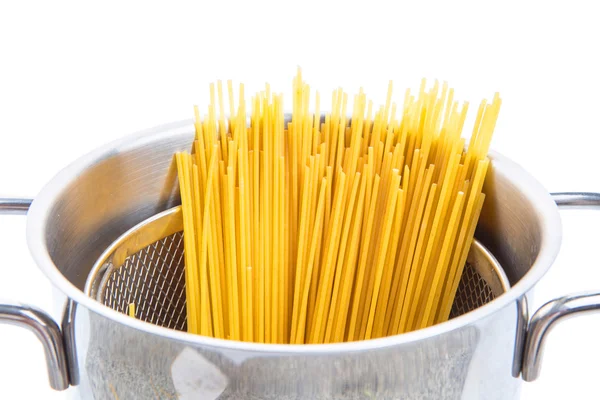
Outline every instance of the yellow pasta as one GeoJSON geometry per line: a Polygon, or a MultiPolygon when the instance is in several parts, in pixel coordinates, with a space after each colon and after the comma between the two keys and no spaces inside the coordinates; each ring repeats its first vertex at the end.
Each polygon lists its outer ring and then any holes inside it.
{"type": "MultiPolygon", "coordinates": [[[[384,330],[387,331],[384,326],[386,313],[389,302],[389,294],[391,289],[393,268],[387,268],[383,271],[381,292],[377,306],[377,319],[374,328],[374,337],[380,337],[384,336],[384,330]]],[[[385,263],[385,265],[393,265],[397,254],[397,249],[401,232],[401,226],[404,215],[404,207],[405,203],[404,196],[407,188],[399,189],[398,204],[395,214],[392,229],[393,235],[390,239],[390,246],[385,263]]],[[[405,178],[404,183],[406,183],[408,176],[408,166],[405,171],[405,178]]]]}
{"type": "Polygon", "coordinates": [[[349,310],[351,290],[357,265],[356,260],[358,256],[358,244],[360,237],[360,231],[362,220],[363,207],[364,203],[367,184],[367,180],[364,176],[361,180],[361,187],[359,195],[358,205],[355,209],[355,214],[353,217],[351,232],[351,237],[349,250],[343,262],[346,267],[344,275],[342,279],[342,290],[340,294],[339,307],[334,314],[336,319],[335,323],[333,341],[338,342],[343,341],[345,328],[349,310]]]}
{"type": "Polygon", "coordinates": [[[338,294],[342,283],[341,280],[343,275],[342,273],[345,267],[344,258],[348,241],[352,219],[351,216],[352,216],[360,179],[360,173],[357,172],[347,206],[342,232],[341,240],[338,254],[338,258],[336,262],[336,270],[334,280],[334,285],[329,307],[330,311],[328,316],[325,334],[325,341],[330,342],[334,326],[334,320],[337,315],[338,301],[338,294]]]}
{"type": "MultiPolygon", "coordinates": [[[[296,329],[292,331],[292,336],[291,343],[300,344],[304,342],[306,321],[306,310],[308,298],[308,291],[310,287],[309,282],[305,282],[302,292],[301,298],[299,302],[299,318],[296,329]]],[[[327,179],[323,178],[320,191],[317,209],[315,225],[318,229],[322,226],[322,222],[324,205],[325,194],[327,183],[327,179]]],[[[317,248],[318,239],[317,236],[312,236],[311,241],[307,273],[308,278],[312,276],[312,268],[314,268],[314,261],[317,248]]]]}
{"type": "Polygon", "coordinates": [[[363,240],[363,246],[360,251],[360,258],[358,268],[358,274],[353,295],[352,313],[348,330],[348,340],[352,341],[358,338],[362,320],[364,304],[366,298],[365,282],[366,267],[369,247],[370,244],[376,204],[375,200],[378,194],[380,181],[379,175],[376,175],[371,196],[370,205],[367,220],[363,223],[366,225],[365,234],[363,240]]]}
{"type": "Polygon", "coordinates": [[[324,270],[322,281],[318,286],[317,301],[314,322],[310,332],[310,343],[316,343],[322,341],[325,328],[325,322],[327,317],[333,279],[334,267],[334,258],[337,252],[339,244],[339,239],[342,223],[343,205],[346,179],[346,175],[340,170],[338,190],[334,199],[333,212],[333,216],[329,233],[326,239],[326,246],[324,270]]]}
{"type": "Polygon", "coordinates": [[[399,176],[396,174],[397,179],[393,179],[385,213],[384,218],[383,238],[379,244],[378,250],[376,254],[376,261],[374,275],[374,283],[366,327],[365,338],[369,339],[371,338],[378,298],[383,274],[384,262],[386,258],[386,251],[388,250],[389,238],[390,236],[394,213],[397,207],[397,200],[399,196],[399,191],[396,189],[399,182],[399,176]]]}
{"type": "MultiPolygon", "coordinates": [[[[210,103],[205,112],[194,106],[194,136],[190,152],[176,153],[182,208],[184,234],[187,329],[190,333],[251,342],[304,344],[365,340],[424,328],[447,320],[484,201],[483,185],[489,164],[487,155],[502,102],[498,95],[480,104],[467,146],[462,135],[469,103],[459,104],[448,84],[435,82],[430,88],[423,79],[417,92],[405,91],[403,105],[396,105],[390,81],[384,104],[377,108],[361,89],[352,98],[340,88],[333,91],[329,111],[321,114],[325,104],[317,91],[312,101],[311,89],[299,71],[293,81],[291,119],[285,119],[283,95],[273,92],[268,84],[246,104],[243,84],[236,91],[232,82],[210,84],[210,103]]],[[[135,304],[131,303],[126,312],[135,317],[135,304]]]]}
{"type": "Polygon", "coordinates": [[[451,230],[445,237],[441,250],[442,257],[434,271],[434,278],[432,282],[430,291],[425,308],[423,319],[419,323],[419,327],[423,328],[431,324],[431,320],[435,315],[434,304],[435,300],[439,298],[442,285],[441,279],[444,279],[447,271],[447,265],[450,253],[449,252],[449,247],[454,240],[458,227],[457,220],[463,204],[464,196],[464,192],[459,192],[453,208],[449,223],[451,230]]]}

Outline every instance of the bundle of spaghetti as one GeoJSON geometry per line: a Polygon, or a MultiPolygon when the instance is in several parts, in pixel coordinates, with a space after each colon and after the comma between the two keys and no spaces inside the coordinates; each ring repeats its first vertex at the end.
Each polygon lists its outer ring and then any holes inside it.
{"type": "Polygon", "coordinates": [[[482,188],[489,162],[487,155],[501,102],[497,93],[491,103],[481,102],[467,147],[462,134],[469,103],[460,104],[446,83],[427,86],[424,79],[416,95],[407,89],[401,109],[392,100],[392,86],[390,82],[385,104],[377,109],[361,89],[349,106],[348,95],[339,88],[332,94],[331,111],[322,115],[319,92],[314,96],[314,108],[310,109],[311,91],[299,71],[293,82],[292,115],[284,114],[283,95],[272,93],[268,85],[246,103],[243,84],[239,86],[237,99],[231,81],[227,82],[227,100],[221,81],[210,85],[210,102],[205,116],[195,107],[195,139],[191,151],[176,154],[184,223],[185,271],[188,332],[220,338],[266,343],[325,343],[361,340],[399,334],[447,321],[485,197],[482,188]]]}

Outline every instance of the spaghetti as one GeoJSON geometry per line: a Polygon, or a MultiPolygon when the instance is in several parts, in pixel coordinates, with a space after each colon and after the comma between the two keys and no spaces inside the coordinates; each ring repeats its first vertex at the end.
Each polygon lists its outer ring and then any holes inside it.
{"type": "Polygon", "coordinates": [[[210,104],[204,117],[195,106],[195,137],[191,152],[176,153],[183,214],[188,332],[227,339],[267,343],[325,343],[362,340],[398,334],[447,321],[484,200],[482,189],[489,162],[487,155],[502,100],[496,94],[491,103],[482,101],[467,148],[461,136],[469,103],[459,104],[446,84],[427,87],[424,79],[416,96],[407,89],[402,108],[393,103],[390,83],[384,107],[375,108],[361,89],[350,105],[347,94],[338,88],[332,95],[331,112],[321,115],[320,95],[316,93],[314,112],[309,108],[311,92],[299,71],[294,81],[291,119],[285,119],[282,95],[272,93],[269,86],[253,97],[247,108],[243,84],[236,99],[231,81],[227,82],[226,99],[221,81],[210,86],[210,104]]]}

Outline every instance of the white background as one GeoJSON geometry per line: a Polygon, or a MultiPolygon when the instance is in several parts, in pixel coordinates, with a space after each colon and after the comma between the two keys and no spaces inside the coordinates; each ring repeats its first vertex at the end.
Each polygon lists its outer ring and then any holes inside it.
{"type": "MultiPolygon", "coordinates": [[[[457,89],[457,97],[475,103],[499,90],[504,101],[492,147],[520,163],[551,191],[600,191],[597,155],[599,129],[596,116],[600,110],[599,46],[600,26],[594,2],[483,2],[443,4],[414,1],[417,5],[341,2],[220,2],[195,6],[171,2],[156,7],[148,2],[99,2],[95,4],[52,2],[0,2],[0,196],[34,196],[55,173],[76,158],[99,145],[133,131],[192,116],[192,105],[206,103],[208,82],[221,78],[246,82],[249,93],[268,80],[276,90],[289,92],[296,66],[302,66],[306,79],[327,96],[339,84],[353,94],[361,84],[376,102],[382,102],[388,79],[395,80],[397,101],[401,101],[404,87],[417,87],[421,77],[445,79],[457,89]]],[[[524,385],[523,399],[571,398],[597,398],[600,316],[590,316],[573,320],[553,331],[547,346],[542,375],[537,382],[524,385]]],[[[599,214],[564,212],[564,244],[556,264],[539,285],[534,305],[574,290],[600,289],[600,270],[597,259],[599,214]]],[[[12,327],[0,326],[0,399],[63,399],[65,395],[49,391],[41,348],[32,335],[12,327]]],[[[24,238],[24,217],[4,217],[0,219],[0,297],[16,299],[50,309],[50,286],[29,257],[24,238]]]]}

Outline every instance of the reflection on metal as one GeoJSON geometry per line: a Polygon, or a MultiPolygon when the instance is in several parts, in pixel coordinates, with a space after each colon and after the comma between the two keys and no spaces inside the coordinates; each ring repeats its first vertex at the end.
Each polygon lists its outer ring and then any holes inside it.
{"type": "Polygon", "coordinates": [[[216,400],[224,391],[229,386],[228,378],[222,373],[220,369],[196,351],[191,348],[185,348],[175,359],[172,364],[171,369],[172,378],[174,386],[180,400],[190,399],[189,400],[197,399],[216,400]]]}
{"type": "Polygon", "coordinates": [[[62,326],[63,339],[65,346],[65,350],[68,362],[69,377],[71,385],[78,385],[80,379],[77,358],[77,352],[75,334],[75,317],[77,305],[74,301],[68,299],[65,303],[62,322],[61,326],[62,326]]]}
{"type": "Polygon", "coordinates": [[[517,319],[515,340],[514,357],[512,372],[513,377],[520,378],[523,360],[523,353],[527,336],[527,332],[529,319],[529,314],[527,296],[523,295],[516,303],[517,313],[517,319]]]}

